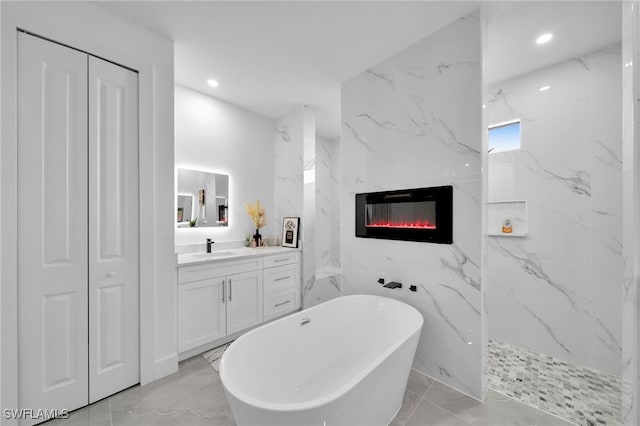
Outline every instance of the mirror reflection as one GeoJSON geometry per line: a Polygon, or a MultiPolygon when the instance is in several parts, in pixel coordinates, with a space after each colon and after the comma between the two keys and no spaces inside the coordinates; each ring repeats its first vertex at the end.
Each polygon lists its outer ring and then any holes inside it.
{"type": "Polygon", "coordinates": [[[178,168],[178,179],[176,223],[178,227],[211,227],[228,226],[228,193],[229,175],[213,173],[178,168]]]}

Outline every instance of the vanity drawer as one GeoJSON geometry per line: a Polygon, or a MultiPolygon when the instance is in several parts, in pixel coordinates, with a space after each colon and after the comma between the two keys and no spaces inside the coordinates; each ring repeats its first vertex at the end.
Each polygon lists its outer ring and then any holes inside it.
{"type": "Polygon", "coordinates": [[[186,266],[182,266],[178,268],[178,283],[192,282],[210,278],[258,270],[262,267],[262,258],[256,257],[239,260],[229,260],[186,266]]]}
{"type": "Polygon", "coordinates": [[[264,320],[266,321],[296,310],[300,307],[300,299],[299,286],[288,290],[268,295],[265,294],[264,301],[264,320]]]}
{"type": "Polygon", "coordinates": [[[300,253],[297,251],[292,251],[292,252],[275,255],[265,256],[263,259],[263,267],[268,268],[296,263],[298,263],[300,259],[300,253]]]}
{"type": "Polygon", "coordinates": [[[300,266],[299,262],[294,264],[286,265],[264,269],[263,272],[263,277],[264,293],[267,294],[281,291],[295,287],[300,288],[300,266]]]}

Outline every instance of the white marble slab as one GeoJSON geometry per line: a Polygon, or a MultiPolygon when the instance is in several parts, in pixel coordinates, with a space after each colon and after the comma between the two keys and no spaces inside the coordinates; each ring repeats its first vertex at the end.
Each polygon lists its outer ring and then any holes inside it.
{"type": "Polygon", "coordinates": [[[620,301],[622,297],[622,164],[620,118],[621,114],[620,45],[615,45],[490,87],[488,106],[489,124],[521,118],[521,149],[489,155],[488,200],[527,199],[527,237],[519,239],[489,237],[486,282],[489,306],[489,336],[493,339],[510,343],[619,376],[621,371],[621,326],[620,301]],[[541,86],[551,86],[547,91],[538,91],[541,86]]]}
{"type": "Polygon", "coordinates": [[[377,294],[400,299],[419,309],[425,320],[414,364],[415,368],[468,394],[479,397],[482,391],[480,269],[480,161],[482,121],[481,116],[481,28],[477,17],[469,16],[454,23],[343,84],[342,91],[342,111],[341,164],[342,178],[341,217],[342,291],[346,294],[360,293],[377,294]],[[354,193],[442,185],[454,185],[453,245],[449,245],[355,238],[354,193]],[[402,290],[384,289],[376,282],[379,277],[405,283],[402,290]],[[409,292],[409,284],[417,285],[418,292],[409,292]]]}
{"type": "Polygon", "coordinates": [[[622,73],[622,96],[623,106],[622,117],[623,139],[622,154],[623,161],[622,170],[623,204],[623,270],[622,303],[622,409],[623,423],[628,426],[638,425],[640,421],[640,412],[638,408],[640,383],[638,325],[639,311],[638,292],[640,263],[638,245],[638,206],[640,202],[640,189],[636,176],[637,171],[640,166],[638,152],[638,132],[640,125],[638,111],[640,111],[640,89],[636,83],[640,73],[638,43],[640,39],[640,12],[637,2],[623,2],[622,27],[623,32],[622,59],[623,66],[622,73]]]}

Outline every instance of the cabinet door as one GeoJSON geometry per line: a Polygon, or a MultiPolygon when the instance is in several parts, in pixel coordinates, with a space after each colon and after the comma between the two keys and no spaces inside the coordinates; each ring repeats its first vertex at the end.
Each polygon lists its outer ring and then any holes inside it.
{"type": "Polygon", "coordinates": [[[183,352],[224,337],[226,333],[225,288],[225,277],[217,277],[178,285],[178,351],[183,352]]]}
{"type": "Polygon", "coordinates": [[[139,383],[139,323],[138,174],[138,94],[137,73],[94,57],[89,57],[89,402],[93,402],[139,383]]]}
{"type": "Polygon", "coordinates": [[[17,208],[19,220],[16,225],[18,234],[18,370],[20,408],[62,408],[73,409],[86,405],[88,389],[87,286],[88,265],[87,252],[87,55],[35,37],[18,33],[18,175],[17,208]]]}
{"type": "Polygon", "coordinates": [[[231,275],[227,277],[228,284],[227,297],[227,334],[231,334],[253,326],[263,322],[263,299],[262,274],[258,271],[249,272],[231,275]]]}

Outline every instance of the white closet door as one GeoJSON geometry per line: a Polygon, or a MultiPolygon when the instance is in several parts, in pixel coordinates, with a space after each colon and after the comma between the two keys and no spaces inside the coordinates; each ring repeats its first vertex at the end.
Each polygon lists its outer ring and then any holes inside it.
{"type": "Polygon", "coordinates": [[[139,331],[138,174],[138,93],[136,73],[91,56],[89,62],[89,313],[89,401],[93,402],[139,382],[139,331]]]}
{"type": "Polygon", "coordinates": [[[61,408],[74,409],[87,404],[88,392],[87,282],[88,278],[87,231],[87,55],[19,32],[18,37],[18,194],[17,198],[18,260],[18,305],[19,403],[22,408],[61,408]]]}

